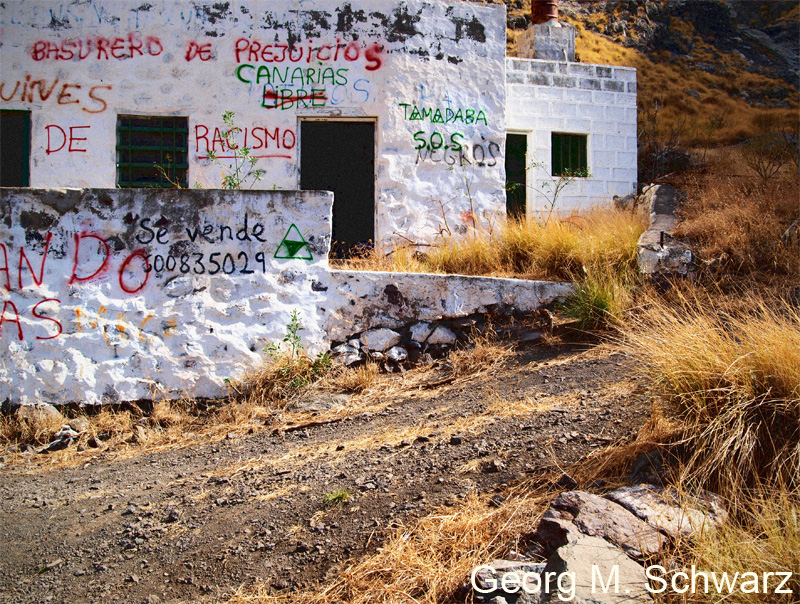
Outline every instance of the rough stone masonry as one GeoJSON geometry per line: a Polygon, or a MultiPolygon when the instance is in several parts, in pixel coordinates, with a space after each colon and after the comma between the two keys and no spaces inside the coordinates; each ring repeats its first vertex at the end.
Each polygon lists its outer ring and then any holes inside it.
{"type": "Polygon", "coordinates": [[[224,397],[227,379],[236,378],[265,360],[264,344],[282,340],[293,311],[300,313],[303,343],[311,354],[327,349],[330,342],[368,331],[512,308],[526,313],[570,292],[569,284],[457,276],[337,271],[329,270],[332,194],[327,192],[122,189],[7,189],[0,189],[0,402],[15,404],[83,402],[93,404],[163,397],[224,397]]]}

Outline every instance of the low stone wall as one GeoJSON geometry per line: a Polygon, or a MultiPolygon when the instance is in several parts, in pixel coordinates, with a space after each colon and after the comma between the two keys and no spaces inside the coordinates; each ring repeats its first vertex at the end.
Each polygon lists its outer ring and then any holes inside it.
{"type": "Polygon", "coordinates": [[[329,349],[330,343],[379,328],[392,328],[512,308],[524,312],[549,304],[570,290],[567,284],[452,276],[333,271],[328,268],[332,198],[328,192],[268,191],[77,189],[67,190],[0,189],[0,350],[0,402],[15,404],[82,402],[92,404],[164,397],[220,397],[226,393],[226,379],[238,377],[265,360],[264,344],[282,341],[294,310],[301,317],[303,345],[312,354],[329,349]]]}

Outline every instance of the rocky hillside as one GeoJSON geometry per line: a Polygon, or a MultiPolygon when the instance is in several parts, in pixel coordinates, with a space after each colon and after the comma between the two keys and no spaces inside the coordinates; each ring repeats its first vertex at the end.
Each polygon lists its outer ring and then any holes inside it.
{"type": "MultiPolygon", "coordinates": [[[[734,143],[755,133],[754,119],[760,114],[768,113],[787,123],[797,124],[800,44],[800,2],[795,0],[560,0],[561,19],[575,24],[577,31],[576,49],[579,61],[632,66],[639,70],[640,115],[646,120],[657,110],[660,129],[667,131],[679,130],[687,144],[710,145],[734,143]]],[[[517,35],[529,25],[530,0],[505,0],[508,10],[509,54],[515,54],[514,41],[517,35]]]]}

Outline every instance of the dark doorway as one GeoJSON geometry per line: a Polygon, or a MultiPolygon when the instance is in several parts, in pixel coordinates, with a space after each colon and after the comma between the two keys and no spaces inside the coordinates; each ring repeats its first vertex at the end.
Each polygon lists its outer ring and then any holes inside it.
{"type": "Polygon", "coordinates": [[[333,220],[331,257],[346,257],[371,248],[374,242],[375,192],[374,122],[356,122],[302,121],[300,128],[301,157],[300,162],[300,188],[304,190],[326,190],[334,192],[333,220]]]}
{"type": "Polygon", "coordinates": [[[7,187],[25,187],[30,186],[29,177],[30,153],[30,112],[24,111],[5,111],[0,111],[0,186],[7,187]]]}
{"type": "Polygon", "coordinates": [[[526,163],[527,149],[527,135],[521,134],[507,134],[505,159],[507,204],[507,216],[518,220],[526,217],[526,179],[527,167],[526,163]]]}

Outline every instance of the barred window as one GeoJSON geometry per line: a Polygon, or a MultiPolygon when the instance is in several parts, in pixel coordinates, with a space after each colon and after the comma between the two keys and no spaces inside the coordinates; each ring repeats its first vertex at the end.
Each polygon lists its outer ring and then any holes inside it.
{"type": "Polygon", "coordinates": [[[553,132],[551,136],[552,154],[552,176],[588,176],[587,150],[587,135],[559,133],[553,132]]]}
{"type": "Polygon", "coordinates": [[[117,184],[121,187],[166,188],[187,186],[188,158],[188,117],[118,116],[117,127],[117,184]]]}

